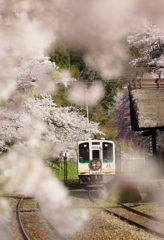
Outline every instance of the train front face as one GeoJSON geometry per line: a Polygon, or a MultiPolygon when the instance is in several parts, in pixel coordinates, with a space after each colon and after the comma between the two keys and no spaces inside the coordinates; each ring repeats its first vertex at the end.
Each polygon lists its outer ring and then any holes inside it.
{"type": "Polygon", "coordinates": [[[82,141],[78,143],[78,172],[79,180],[80,184],[85,185],[102,185],[107,182],[114,177],[115,171],[115,143],[111,141],[105,140],[100,139],[100,140],[97,139],[93,140],[82,141]]]}

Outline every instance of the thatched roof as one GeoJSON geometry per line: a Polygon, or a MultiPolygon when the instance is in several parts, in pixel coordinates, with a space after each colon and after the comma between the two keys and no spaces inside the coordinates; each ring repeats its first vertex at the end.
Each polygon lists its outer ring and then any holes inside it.
{"type": "MultiPolygon", "coordinates": [[[[132,86],[131,83],[129,89],[130,94],[131,106],[131,112],[132,126],[133,130],[140,130],[150,128],[159,128],[164,127],[164,90],[163,85],[160,87],[156,85],[157,81],[157,80],[152,79],[151,82],[149,79],[149,85],[147,80],[147,86],[145,83],[144,87],[138,87],[139,85],[134,86],[134,81],[132,86]]],[[[138,85],[138,81],[137,79],[137,83],[138,85]]]]}

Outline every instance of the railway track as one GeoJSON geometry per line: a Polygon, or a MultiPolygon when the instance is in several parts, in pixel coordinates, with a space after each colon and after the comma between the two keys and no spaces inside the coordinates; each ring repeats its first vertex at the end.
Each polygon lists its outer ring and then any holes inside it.
{"type": "Polygon", "coordinates": [[[91,191],[88,191],[90,201],[91,201],[96,204],[100,207],[106,212],[115,216],[119,218],[120,220],[128,222],[128,223],[146,231],[147,232],[152,234],[161,238],[164,238],[164,230],[163,228],[164,220],[153,216],[142,212],[137,210],[132,207],[130,207],[125,204],[119,202],[117,208],[115,206],[114,208],[110,207],[111,208],[107,207],[97,202],[92,196],[91,191]]]}
{"type": "Polygon", "coordinates": [[[26,232],[25,228],[23,224],[23,222],[21,218],[21,211],[20,210],[21,204],[24,198],[20,198],[19,202],[18,200],[17,209],[17,216],[20,228],[19,226],[19,228],[21,233],[23,237],[23,239],[27,240],[31,240],[29,236],[28,238],[28,234],[26,232]]]}
{"type": "MultiPolygon", "coordinates": [[[[14,210],[12,211],[16,213],[17,222],[16,226],[17,230],[15,234],[13,234],[15,238],[12,239],[19,239],[28,240],[37,239],[44,240],[48,239],[57,240],[68,240],[66,237],[59,232],[57,227],[53,224],[46,218],[42,214],[38,204],[36,200],[30,197],[17,197],[13,197],[17,199],[17,205],[15,202],[14,210]]],[[[14,230],[11,231],[14,232],[14,230]]]]}

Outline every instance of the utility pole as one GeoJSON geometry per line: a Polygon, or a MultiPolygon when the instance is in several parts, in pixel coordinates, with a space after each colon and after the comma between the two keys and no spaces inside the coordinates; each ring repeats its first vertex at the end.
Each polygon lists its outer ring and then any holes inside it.
{"type": "Polygon", "coordinates": [[[85,90],[86,104],[86,111],[88,123],[89,123],[89,113],[88,100],[88,90],[87,86],[85,86],[85,90]]]}

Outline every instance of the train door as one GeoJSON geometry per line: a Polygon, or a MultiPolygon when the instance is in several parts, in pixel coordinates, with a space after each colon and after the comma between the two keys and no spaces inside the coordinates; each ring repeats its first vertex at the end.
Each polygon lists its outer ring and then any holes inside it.
{"type": "Polygon", "coordinates": [[[100,159],[100,149],[92,149],[92,158],[90,159],[100,159]]]}
{"type": "Polygon", "coordinates": [[[90,174],[100,174],[102,171],[102,152],[101,147],[95,147],[91,149],[91,154],[90,169],[90,174]]]}

